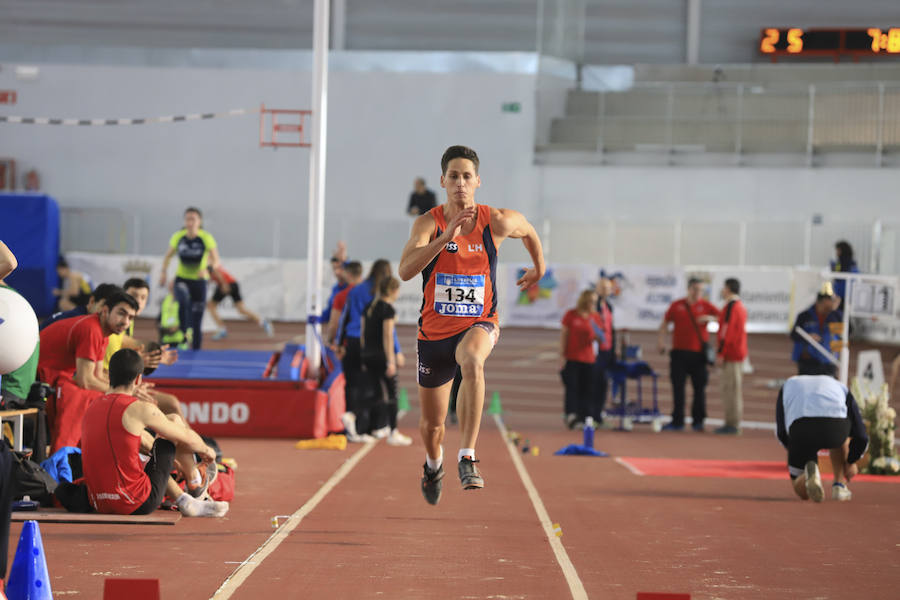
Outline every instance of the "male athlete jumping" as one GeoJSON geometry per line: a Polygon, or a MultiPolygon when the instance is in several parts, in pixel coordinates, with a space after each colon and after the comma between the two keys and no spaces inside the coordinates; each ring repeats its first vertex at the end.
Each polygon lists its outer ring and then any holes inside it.
{"type": "Polygon", "coordinates": [[[474,150],[463,146],[450,146],[441,159],[441,187],[446,190],[446,202],[417,218],[401,258],[398,275],[405,281],[422,272],[424,296],[418,331],[418,389],[422,412],[420,430],[427,452],[421,488],[427,502],[437,505],[442,491],[444,422],[447,414],[450,388],[458,363],[463,375],[457,407],[461,432],[461,448],[458,454],[458,470],[463,489],[481,489],[485,484],[476,466],[475,445],[480,425],[485,392],[484,364],[499,337],[496,281],[497,251],[504,238],[520,238],[534,263],[516,283],[524,290],[538,283],[545,271],[541,242],[533,226],[517,211],[475,204],[474,192],[482,184],[478,173],[479,159],[474,150]]]}

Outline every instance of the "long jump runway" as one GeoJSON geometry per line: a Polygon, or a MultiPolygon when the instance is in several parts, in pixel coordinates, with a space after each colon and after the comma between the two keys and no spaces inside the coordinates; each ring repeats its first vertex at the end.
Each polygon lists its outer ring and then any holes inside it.
{"type": "MultiPolygon", "coordinates": [[[[558,457],[552,451],[577,440],[578,434],[561,428],[561,391],[555,359],[548,357],[558,344],[557,331],[506,330],[487,368],[487,391],[501,393],[505,425],[539,449],[539,454],[511,452],[497,422],[485,415],[478,446],[486,489],[462,492],[454,469],[459,429],[447,427],[444,495],[438,507],[426,505],[418,489],[424,452],[415,430],[418,417],[411,367],[401,371],[401,385],[409,389],[413,408],[400,427],[417,440],[410,448],[352,445],[345,451],[295,450],[292,440],[219,439],[225,454],[238,460],[237,495],[226,519],[182,519],[174,526],[42,524],[42,534],[55,598],[100,598],[104,577],[160,578],[163,598],[586,598],[634,599],[639,591],[690,593],[694,599],[821,598],[895,598],[900,576],[894,567],[900,546],[900,520],[895,518],[900,486],[876,482],[853,482],[853,502],[814,505],[794,499],[785,475],[784,480],[643,475],[616,461],[615,457],[740,461],[784,461],[784,455],[771,430],[749,430],[736,439],[706,434],[654,434],[644,425],[629,433],[598,430],[596,444],[612,458],[558,457]],[[291,516],[273,529],[272,516],[291,516]]],[[[766,380],[790,375],[791,364],[776,360],[783,341],[763,336],[750,342],[758,373],[746,379],[748,419],[765,420],[775,404],[766,380]]],[[[231,325],[230,347],[269,348],[273,342],[252,337],[254,329],[231,325]]],[[[654,368],[660,373],[661,409],[668,410],[665,364],[654,356],[654,368]]],[[[414,355],[411,328],[401,329],[406,354],[414,355]]],[[[714,382],[710,384],[710,415],[720,416],[714,382]]],[[[282,325],[277,343],[302,330],[282,325]]],[[[11,556],[22,525],[13,523],[11,556]]]]}

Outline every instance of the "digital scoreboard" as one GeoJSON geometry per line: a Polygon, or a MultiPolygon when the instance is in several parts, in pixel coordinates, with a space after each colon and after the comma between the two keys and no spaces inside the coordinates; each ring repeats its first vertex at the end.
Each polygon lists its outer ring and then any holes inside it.
{"type": "Polygon", "coordinates": [[[900,27],[885,29],[877,28],[855,29],[813,29],[791,28],[766,28],[761,31],[759,47],[760,53],[772,56],[785,55],[812,56],[849,54],[860,56],[894,55],[900,57],[900,27]]]}

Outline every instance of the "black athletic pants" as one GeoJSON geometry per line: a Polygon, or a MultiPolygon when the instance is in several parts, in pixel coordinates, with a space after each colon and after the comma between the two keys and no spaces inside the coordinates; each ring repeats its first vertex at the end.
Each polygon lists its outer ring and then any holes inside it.
{"type": "MultiPolygon", "coordinates": [[[[0,579],[5,580],[7,569],[9,533],[10,528],[12,495],[15,484],[13,480],[13,473],[14,461],[12,452],[4,441],[0,441],[0,579]]],[[[0,591],[4,584],[0,581],[0,591]]]]}
{"type": "Polygon", "coordinates": [[[174,286],[180,291],[175,294],[179,302],[179,315],[182,332],[186,333],[189,328],[193,329],[192,349],[199,350],[202,344],[202,335],[201,326],[206,304],[207,286],[207,279],[187,279],[176,277],[174,286]],[[188,298],[188,302],[183,301],[184,296],[188,298]]]}
{"type": "Polygon", "coordinates": [[[345,390],[346,412],[352,412],[356,417],[356,430],[359,435],[368,431],[362,427],[368,427],[368,413],[364,400],[366,385],[361,357],[360,337],[346,337],[344,341],[344,355],[341,362],[345,380],[345,390]]]}
{"type": "Polygon", "coordinates": [[[596,414],[592,415],[597,423],[602,423],[602,413],[605,408],[608,392],[608,370],[613,365],[615,358],[613,350],[602,350],[598,352],[594,365],[593,394],[595,400],[594,404],[596,414]]]}
{"type": "Polygon", "coordinates": [[[130,514],[137,515],[144,515],[152,513],[159,508],[165,495],[167,484],[174,466],[175,445],[166,439],[157,438],[151,450],[150,458],[144,470],[150,479],[151,485],[151,493],[145,502],[130,514]]]}
{"type": "Polygon", "coordinates": [[[686,380],[690,377],[693,390],[692,412],[693,426],[698,427],[702,425],[706,417],[706,405],[705,390],[708,380],[708,373],[706,359],[703,352],[699,352],[680,350],[671,350],[670,355],[670,375],[673,392],[672,426],[683,426],[685,422],[685,396],[686,380]]]}
{"type": "Polygon", "coordinates": [[[376,357],[367,357],[363,359],[365,370],[367,397],[371,399],[371,427],[374,431],[388,425],[392,431],[397,427],[397,375],[391,376],[386,375],[387,363],[383,357],[376,357]]]}
{"type": "Polygon", "coordinates": [[[566,415],[576,414],[579,420],[583,420],[588,416],[594,416],[596,403],[592,391],[592,383],[594,375],[594,363],[589,363],[567,360],[561,374],[565,386],[564,411],[566,415]]]}

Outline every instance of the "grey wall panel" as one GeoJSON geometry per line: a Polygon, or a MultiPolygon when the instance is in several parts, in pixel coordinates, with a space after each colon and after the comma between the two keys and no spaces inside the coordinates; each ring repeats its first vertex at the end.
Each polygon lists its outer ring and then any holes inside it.
{"type": "Polygon", "coordinates": [[[700,60],[705,63],[740,63],[768,61],[768,57],[762,57],[758,51],[760,30],[766,27],[791,27],[812,28],[845,27],[863,28],[875,26],[885,27],[900,26],[900,3],[896,0],[869,0],[853,2],[842,0],[756,0],[703,0],[701,18],[700,60]]]}
{"type": "Polygon", "coordinates": [[[586,62],[592,64],[671,63],[685,62],[686,3],[682,0],[589,0],[587,6],[587,21],[585,46],[586,62]]]}

